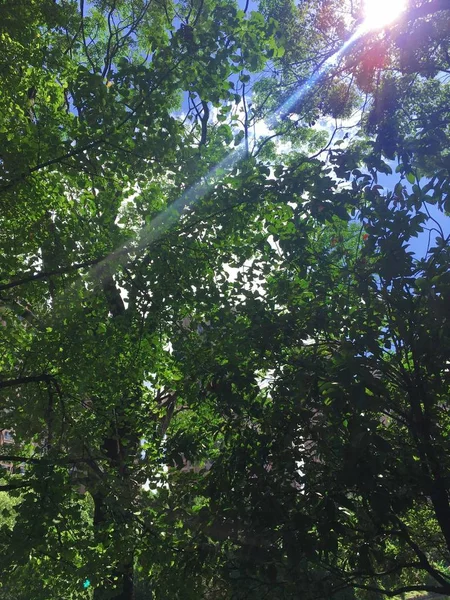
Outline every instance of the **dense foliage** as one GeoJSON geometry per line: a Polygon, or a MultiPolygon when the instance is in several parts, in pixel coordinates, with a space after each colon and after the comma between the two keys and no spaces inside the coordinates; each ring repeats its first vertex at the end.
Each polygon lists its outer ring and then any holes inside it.
{"type": "Polygon", "coordinates": [[[450,596],[450,414],[450,237],[447,233],[450,191],[449,4],[443,0],[411,0],[406,14],[386,29],[363,33],[325,72],[322,65],[355,33],[362,19],[361,5],[355,2],[264,0],[257,6],[225,0],[93,0],[17,0],[0,6],[0,427],[13,433],[14,443],[0,446],[2,462],[11,466],[0,483],[0,599],[287,598],[373,598],[420,590],[450,596]]]}

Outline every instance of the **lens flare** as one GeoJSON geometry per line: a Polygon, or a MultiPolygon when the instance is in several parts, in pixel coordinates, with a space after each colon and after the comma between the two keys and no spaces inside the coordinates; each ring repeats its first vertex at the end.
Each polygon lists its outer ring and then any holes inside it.
{"type": "Polygon", "coordinates": [[[289,97],[274,113],[268,120],[269,128],[273,128],[279,121],[289,114],[294,106],[301,100],[313,89],[329,70],[336,66],[339,61],[350,47],[364,34],[364,30],[360,28],[343,44],[341,48],[328,58],[308,80],[295,91],[289,97]]]}
{"type": "MultiPolygon", "coordinates": [[[[221,162],[216,165],[194,185],[178,197],[176,201],[154,218],[148,225],[143,228],[132,242],[131,247],[127,244],[118,248],[91,270],[91,276],[98,278],[106,264],[125,264],[131,254],[137,255],[147,248],[177,223],[186,209],[194,205],[210,191],[214,188],[218,180],[222,179],[237,164],[247,156],[246,142],[242,141],[239,145],[226,156],[221,162]]],[[[323,63],[311,77],[294,91],[285,102],[280,105],[266,122],[265,130],[271,130],[284,118],[290,114],[294,105],[301,101],[339,61],[354,43],[364,35],[365,29],[360,27],[341,47],[323,63]]],[[[253,136],[252,142],[256,143],[259,139],[266,137],[264,133],[253,136]]]]}
{"type": "Polygon", "coordinates": [[[364,23],[366,30],[372,30],[381,29],[387,26],[399,18],[402,13],[407,9],[407,0],[365,0],[364,5],[364,14],[365,18],[364,23]]]}
{"type": "MultiPolygon", "coordinates": [[[[119,265],[127,262],[131,255],[137,256],[150,246],[177,223],[186,209],[193,206],[214,188],[216,184],[240,162],[247,156],[246,141],[242,142],[189,189],[179,196],[177,200],[159,214],[128,243],[118,248],[90,270],[91,277],[97,279],[107,264],[114,269],[119,265]]],[[[361,38],[368,32],[364,23],[334,54],[327,58],[310,78],[301,85],[276,109],[268,120],[263,130],[272,130],[278,123],[292,112],[292,108],[308,94],[332,68],[336,66],[348,50],[361,38]]],[[[251,141],[255,143],[265,137],[266,133],[256,133],[251,141]]],[[[397,0],[391,0],[394,4],[397,0]]]]}

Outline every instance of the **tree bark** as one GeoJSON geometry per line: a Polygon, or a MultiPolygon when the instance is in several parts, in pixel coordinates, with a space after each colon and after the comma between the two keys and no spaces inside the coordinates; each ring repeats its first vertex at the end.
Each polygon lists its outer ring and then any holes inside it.
{"type": "MultiPolygon", "coordinates": [[[[128,489],[132,488],[127,464],[134,450],[139,451],[139,441],[127,419],[124,409],[126,402],[124,401],[115,407],[114,414],[110,423],[111,433],[103,440],[103,451],[108,461],[111,471],[115,473],[117,480],[128,489]]],[[[111,588],[99,587],[94,590],[94,600],[134,600],[135,596],[134,585],[134,562],[132,553],[119,559],[114,570],[114,575],[118,578],[119,582],[115,595],[111,596],[111,588]]],[[[112,275],[106,268],[99,275],[103,292],[113,319],[124,316],[126,312],[125,306],[112,275]]],[[[112,519],[117,523],[123,521],[125,511],[121,511],[122,506],[118,506],[117,519],[114,518],[114,507],[107,506],[105,490],[101,488],[93,492],[94,508],[94,530],[100,531],[103,525],[112,519]]]]}

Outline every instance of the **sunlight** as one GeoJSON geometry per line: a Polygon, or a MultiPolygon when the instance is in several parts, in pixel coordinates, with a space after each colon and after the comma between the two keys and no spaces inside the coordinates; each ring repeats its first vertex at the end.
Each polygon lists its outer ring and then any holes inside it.
{"type": "Polygon", "coordinates": [[[407,0],[365,0],[364,5],[364,12],[365,18],[364,25],[369,30],[380,29],[385,27],[394,21],[406,10],[407,0]]]}
{"type": "MultiPolygon", "coordinates": [[[[97,265],[91,269],[91,273],[96,279],[106,263],[125,263],[131,254],[138,254],[157,240],[177,222],[185,210],[194,205],[210,191],[214,189],[214,186],[246,156],[246,143],[244,139],[237,147],[232,150],[221,162],[216,165],[195,184],[179,196],[177,200],[159,214],[147,225],[141,230],[138,237],[130,246],[126,244],[118,248],[97,265]]],[[[299,102],[305,97],[330,69],[334,67],[354,43],[366,33],[366,29],[363,25],[341,47],[341,48],[328,58],[312,76],[294,91],[285,102],[281,104],[268,120],[260,124],[254,135],[253,143],[265,137],[282,119],[287,117],[291,111],[293,106],[299,102]]]]}
{"type": "MultiPolygon", "coordinates": [[[[177,200],[164,210],[142,229],[131,245],[127,244],[118,248],[97,265],[92,268],[91,273],[96,278],[107,263],[125,263],[131,254],[138,254],[157,240],[177,222],[185,210],[194,205],[211,190],[228,173],[246,156],[246,143],[244,139],[237,147],[233,149],[221,162],[216,165],[195,184],[179,196],[177,200]]],[[[253,143],[259,140],[272,131],[280,121],[288,116],[293,106],[299,102],[316,86],[329,70],[335,67],[349,49],[370,29],[375,29],[374,22],[381,18],[372,16],[372,23],[369,27],[367,20],[338,50],[327,59],[310,78],[301,85],[275,110],[270,118],[260,124],[254,134],[253,143]]],[[[376,15],[376,6],[383,7],[389,3],[385,0],[366,0],[366,6],[372,6],[372,13],[376,15]]],[[[400,0],[388,0],[390,5],[394,6],[405,4],[400,0]]],[[[400,14],[401,9],[396,14],[400,14]]]]}

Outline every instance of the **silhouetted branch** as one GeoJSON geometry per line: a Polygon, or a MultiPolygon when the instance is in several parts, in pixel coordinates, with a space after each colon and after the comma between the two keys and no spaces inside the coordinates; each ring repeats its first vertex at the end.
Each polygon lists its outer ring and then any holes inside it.
{"type": "Polygon", "coordinates": [[[77,270],[89,267],[99,264],[106,257],[102,257],[81,263],[76,263],[72,265],[58,269],[34,273],[25,276],[19,279],[8,282],[10,283],[0,285],[0,291],[6,290],[38,280],[47,279],[50,277],[66,274],[77,270]]]}
{"type": "Polygon", "coordinates": [[[15,379],[0,381],[0,389],[3,389],[11,387],[15,387],[32,383],[37,383],[44,382],[48,383],[52,381],[54,377],[48,374],[41,374],[43,375],[23,377],[15,379]]]}

